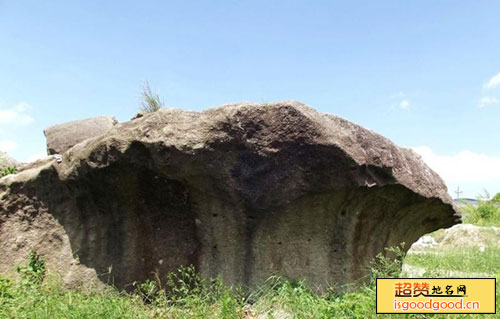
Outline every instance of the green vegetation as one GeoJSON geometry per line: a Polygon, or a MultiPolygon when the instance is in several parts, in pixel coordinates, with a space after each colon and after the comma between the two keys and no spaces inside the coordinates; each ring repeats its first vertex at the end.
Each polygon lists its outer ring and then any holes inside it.
{"type": "Polygon", "coordinates": [[[164,106],[164,105],[159,96],[159,95],[153,92],[152,91],[147,81],[146,80],[143,87],[142,98],[141,107],[141,111],[145,113],[150,113],[158,111],[158,110],[164,106]]]}
{"type": "MultiPolygon", "coordinates": [[[[0,178],[10,174],[16,174],[17,172],[17,168],[13,166],[9,166],[1,168],[0,169],[0,178]]],[[[5,159],[2,157],[0,157],[0,163],[4,161],[5,159]]]]}
{"type": "Polygon", "coordinates": [[[0,178],[10,174],[16,174],[17,172],[17,168],[12,166],[13,167],[5,167],[1,169],[0,170],[0,178]]]}
{"type": "Polygon", "coordinates": [[[483,251],[477,247],[463,247],[459,250],[439,250],[432,253],[410,254],[406,257],[405,261],[407,264],[416,265],[423,268],[435,271],[438,270],[446,270],[463,272],[484,273],[487,275],[491,276],[497,273],[500,274],[500,247],[490,246],[492,247],[485,247],[484,251],[483,251]]]}
{"type": "MultiPolygon", "coordinates": [[[[342,319],[353,318],[484,318],[480,315],[375,315],[375,277],[397,276],[404,254],[400,248],[392,248],[388,251],[396,256],[396,261],[380,255],[373,261],[371,280],[357,288],[342,287],[320,295],[313,293],[304,282],[290,282],[278,277],[272,277],[263,286],[249,294],[245,294],[241,289],[225,287],[220,279],[206,280],[199,277],[193,267],[184,267],[168,275],[163,282],[158,275],[155,280],[135,284],[135,292],[128,293],[109,288],[105,290],[89,290],[83,289],[65,290],[60,280],[46,273],[44,261],[34,252],[30,253],[27,263],[18,267],[19,279],[5,278],[0,279],[0,318],[104,318],[108,319],[121,318],[166,318],[170,319],[213,318],[231,319],[269,318],[289,318],[284,316],[288,314],[291,318],[316,319],[338,318],[342,319]]],[[[451,255],[443,262],[426,258],[411,260],[431,269],[435,267],[447,267],[460,260],[460,255],[451,255]]],[[[494,252],[490,252],[485,263],[490,266],[481,269],[489,273],[500,273],[499,264],[494,252]]],[[[482,254],[471,256],[478,260],[463,265],[471,270],[476,270],[477,265],[481,264],[482,254]]],[[[500,302],[499,295],[496,302],[500,302]]]]}
{"type": "Polygon", "coordinates": [[[28,257],[28,261],[26,265],[19,265],[16,270],[20,274],[21,280],[22,285],[26,286],[27,285],[37,285],[41,283],[45,277],[46,273],[45,261],[34,251],[30,251],[28,257]]]}
{"type": "MultiPolygon", "coordinates": [[[[404,264],[408,266],[426,270],[422,277],[482,277],[497,278],[497,312],[500,307],[500,234],[496,229],[488,226],[500,227],[500,192],[488,201],[489,195],[479,198],[477,207],[467,203],[462,207],[464,223],[482,227],[470,228],[466,227],[459,231],[455,231],[452,236],[442,229],[430,234],[437,242],[442,243],[437,247],[428,249],[414,253],[410,253],[405,257],[404,264]],[[458,244],[456,243],[468,241],[467,245],[458,244]]],[[[490,318],[486,315],[449,315],[449,318],[490,318]]],[[[434,318],[432,315],[414,318],[434,318]]],[[[447,318],[442,315],[435,318],[447,318]]]]}
{"type": "Polygon", "coordinates": [[[464,208],[463,207],[464,222],[473,224],[481,226],[500,226],[500,193],[496,194],[491,200],[488,200],[489,196],[486,192],[484,197],[478,199],[478,206],[476,207],[466,202],[464,208]]]}
{"type": "Polygon", "coordinates": [[[297,318],[366,318],[373,317],[374,284],[362,288],[359,292],[336,293],[332,292],[319,296],[310,291],[303,282],[294,283],[273,277],[260,289],[249,295],[244,295],[241,289],[229,288],[223,285],[221,279],[205,280],[199,277],[193,267],[182,268],[168,275],[164,284],[157,280],[136,284],[136,291],[132,293],[119,292],[113,289],[104,291],[64,290],[61,283],[55,278],[46,276],[44,262],[34,253],[30,253],[28,263],[17,268],[21,278],[17,280],[2,278],[0,282],[0,318],[114,318],[220,318],[224,319],[243,318],[254,318],[255,313],[266,313],[265,318],[278,318],[279,313],[294,313],[297,318]]]}
{"type": "Polygon", "coordinates": [[[65,290],[61,281],[57,278],[48,276],[45,266],[45,262],[34,252],[30,252],[27,263],[17,267],[18,279],[0,277],[0,318],[38,318],[42,319],[49,318],[98,318],[115,319],[151,318],[149,309],[140,298],[134,295],[126,295],[111,289],[103,291],[65,290]]]}

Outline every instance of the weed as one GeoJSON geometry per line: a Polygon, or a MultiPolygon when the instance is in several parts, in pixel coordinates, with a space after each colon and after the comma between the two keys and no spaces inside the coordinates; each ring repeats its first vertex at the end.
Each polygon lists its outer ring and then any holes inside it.
{"type": "Polygon", "coordinates": [[[28,261],[26,265],[22,265],[18,266],[16,270],[20,274],[22,283],[25,285],[36,285],[40,284],[43,280],[45,276],[46,272],[45,260],[38,255],[35,251],[31,250],[28,256],[28,261]]]}
{"type": "MultiPolygon", "coordinates": [[[[12,287],[12,282],[9,280],[4,278],[0,278],[0,300],[12,299],[12,296],[10,292],[10,291],[12,287]]],[[[1,302],[0,304],[1,306],[1,302]]]]}
{"type": "Polygon", "coordinates": [[[13,166],[8,166],[10,167],[5,167],[1,169],[0,170],[0,178],[10,174],[16,174],[17,172],[17,168],[13,166]]]}
{"type": "Polygon", "coordinates": [[[152,280],[147,280],[141,283],[135,282],[133,284],[136,288],[136,293],[141,297],[143,301],[147,303],[151,303],[155,301],[159,295],[160,291],[158,287],[156,282],[152,280]]]}
{"type": "Polygon", "coordinates": [[[371,279],[373,282],[377,278],[398,278],[400,274],[406,253],[404,249],[405,243],[403,242],[399,246],[393,247],[389,247],[385,248],[386,254],[379,253],[374,260],[370,264],[371,279]]]}
{"type": "MultiPolygon", "coordinates": [[[[426,318],[453,319],[457,318],[480,319],[482,315],[385,315],[380,317],[375,314],[375,287],[372,281],[349,291],[331,290],[324,294],[318,294],[312,291],[304,281],[293,282],[277,276],[271,277],[264,285],[245,295],[238,289],[224,285],[221,279],[203,279],[193,266],[183,267],[169,274],[163,288],[158,278],[140,283],[136,283],[136,291],[130,294],[112,289],[101,291],[65,290],[60,282],[53,282],[50,276],[40,275],[46,273],[45,264],[37,254],[32,251],[25,266],[20,267],[21,280],[0,279],[0,318],[69,318],[144,319],[148,318],[165,319],[214,319],[287,318],[310,319],[342,319],[409,318],[422,319],[426,318]],[[25,285],[25,281],[38,284],[25,285]]],[[[484,263],[492,266],[486,270],[498,279],[498,252],[491,251],[490,257],[479,253],[465,258],[477,260],[472,263],[460,263],[460,257],[436,256],[432,261],[430,255],[416,262],[427,268],[440,267],[437,263],[445,259],[447,265],[461,264],[466,268],[473,268],[484,263]]],[[[398,276],[404,251],[401,246],[387,249],[386,255],[379,255],[373,262],[372,276],[398,276]]],[[[497,308],[500,299],[497,295],[497,308]]]]}
{"type": "Polygon", "coordinates": [[[141,110],[142,112],[146,113],[150,113],[158,111],[158,110],[164,106],[164,105],[160,98],[158,94],[152,92],[148,82],[146,80],[144,83],[142,95],[141,110]]]}

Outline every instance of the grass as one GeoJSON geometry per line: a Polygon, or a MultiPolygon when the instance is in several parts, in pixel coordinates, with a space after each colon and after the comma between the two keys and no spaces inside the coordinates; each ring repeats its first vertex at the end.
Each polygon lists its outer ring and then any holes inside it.
{"type": "Polygon", "coordinates": [[[247,303],[248,299],[243,297],[236,291],[223,285],[215,290],[186,290],[187,294],[172,298],[167,294],[161,294],[146,303],[143,295],[137,292],[129,294],[112,289],[100,292],[79,290],[68,291],[63,289],[61,283],[53,278],[46,278],[43,283],[32,285],[5,278],[0,281],[0,318],[104,318],[108,319],[121,318],[220,318],[224,319],[245,318],[254,318],[256,313],[263,313],[265,318],[279,318],[280,313],[294,313],[296,318],[367,318],[365,314],[372,313],[374,292],[373,288],[364,288],[363,292],[338,295],[330,294],[319,296],[310,291],[303,283],[293,283],[275,279],[272,285],[260,289],[253,305],[247,303]]]}
{"type": "MultiPolygon", "coordinates": [[[[481,315],[375,315],[375,291],[374,279],[352,291],[336,291],[332,290],[320,295],[313,293],[304,282],[292,282],[273,276],[260,288],[250,293],[245,293],[240,289],[226,287],[220,279],[208,280],[200,278],[193,267],[185,267],[168,275],[163,283],[159,279],[135,284],[136,292],[128,293],[109,288],[102,291],[81,289],[66,290],[58,278],[47,274],[43,261],[35,253],[31,253],[26,264],[18,267],[19,279],[0,278],[0,318],[35,318],[39,319],[58,318],[104,318],[108,319],[121,318],[163,318],[167,319],[216,318],[228,319],[275,318],[321,319],[334,318],[344,319],[355,318],[485,318],[481,315]]],[[[476,262],[466,263],[457,263],[461,257],[459,253],[445,256],[444,261],[425,257],[411,261],[429,268],[461,264],[463,269],[474,269],[483,262],[489,266],[483,270],[493,273],[498,273],[498,264],[494,251],[485,255],[463,255],[469,258],[476,258],[476,262]]],[[[372,266],[372,277],[393,275],[400,259],[393,263],[388,259],[380,255],[372,266]]],[[[393,252],[402,256],[397,248],[393,252]]],[[[500,302],[499,295],[496,302],[500,302]]]]}
{"type": "Polygon", "coordinates": [[[476,247],[463,247],[459,250],[437,251],[433,253],[413,254],[409,254],[405,259],[405,263],[412,265],[416,265],[423,268],[431,270],[441,269],[464,272],[482,273],[486,273],[490,275],[500,274],[500,247],[493,247],[485,247],[484,251],[482,251],[476,247]]]}
{"type": "Polygon", "coordinates": [[[143,87],[142,97],[141,108],[140,110],[145,113],[150,113],[158,111],[158,110],[164,106],[164,104],[160,98],[158,94],[154,93],[151,89],[148,82],[146,80],[143,87]]]}
{"type": "Polygon", "coordinates": [[[10,174],[16,174],[17,172],[17,168],[15,167],[5,167],[0,169],[0,178],[10,174]]]}
{"type": "Polygon", "coordinates": [[[353,292],[336,293],[331,291],[323,295],[316,295],[302,283],[294,283],[275,278],[267,285],[259,290],[257,294],[242,298],[238,292],[223,286],[221,290],[205,294],[200,291],[191,291],[180,299],[172,299],[164,295],[155,297],[151,302],[145,302],[140,293],[124,293],[110,288],[104,291],[65,290],[57,279],[48,277],[41,284],[27,285],[12,279],[0,279],[0,318],[35,318],[39,319],[58,318],[104,318],[108,319],[123,318],[174,318],[178,319],[205,318],[233,319],[238,318],[256,318],[258,314],[263,318],[286,318],[283,314],[294,314],[290,318],[310,319],[335,318],[343,319],[352,318],[478,318],[485,318],[479,315],[375,315],[375,288],[372,284],[364,286],[353,292]]]}
{"type": "Polygon", "coordinates": [[[102,292],[64,291],[60,282],[49,280],[42,285],[33,287],[20,285],[18,282],[6,279],[2,279],[0,282],[3,291],[0,297],[0,318],[104,318],[110,319],[127,318],[151,318],[148,314],[147,308],[140,299],[132,296],[126,296],[115,291],[110,290],[102,292]]]}
{"type": "MultiPolygon", "coordinates": [[[[5,166],[7,167],[0,168],[0,178],[10,174],[16,174],[17,172],[17,168],[14,166],[5,166]]],[[[0,163],[4,161],[6,160],[2,157],[0,157],[0,163]]]]}
{"type": "Polygon", "coordinates": [[[59,278],[48,276],[44,260],[34,252],[30,252],[27,263],[16,268],[19,275],[17,279],[0,277],[0,318],[105,318],[109,319],[120,318],[148,318],[145,305],[140,297],[121,293],[111,288],[104,291],[65,290],[59,278]]]}

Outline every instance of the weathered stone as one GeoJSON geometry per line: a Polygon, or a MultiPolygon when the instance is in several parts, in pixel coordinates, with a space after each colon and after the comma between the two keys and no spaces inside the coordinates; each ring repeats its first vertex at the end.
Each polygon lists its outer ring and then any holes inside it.
{"type": "Polygon", "coordinates": [[[110,116],[101,116],[97,117],[81,120],[73,121],[61,124],[55,125],[44,130],[47,141],[47,151],[48,155],[57,154],[62,154],[70,148],[79,143],[87,139],[101,135],[105,133],[118,123],[114,117],[110,116]]]}
{"type": "Polygon", "coordinates": [[[140,111],[133,116],[130,120],[134,120],[142,117],[146,114],[147,114],[147,112],[140,110],[142,111],[140,111]]]}
{"type": "Polygon", "coordinates": [[[101,280],[123,287],[132,282],[150,278],[153,272],[164,274],[182,265],[194,264],[204,277],[221,275],[226,282],[254,286],[276,273],[292,279],[303,279],[320,291],[333,284],[339,285],[356,281],[364,276],[370,261],[386,247],[406,242],[408,247],[424,234],[459,222],[460,218],[442,180],[410,149],[399,148],[386,138],[334,115],[322,114],[298,102],[286,101],[272,104],[231,104],[199,113],[172,109],[164,109],[115,126],[105,134],[76,145],[66,153],[60,165],[50,158],[0,182],[0,256],[0,270],[5,270],[25,256],[30,248],[40,249],[62,274],[95,271],[101,280]],[[73,266],[76,254],[81,265],[73,266]]]}
{"type": "Polygon", "coordinates": [[[10,157],[7,153],[0,151],[0,169],[2,169],[6,167],[17,167],[21,164],[14,159],[15,158],[10,157]]]}

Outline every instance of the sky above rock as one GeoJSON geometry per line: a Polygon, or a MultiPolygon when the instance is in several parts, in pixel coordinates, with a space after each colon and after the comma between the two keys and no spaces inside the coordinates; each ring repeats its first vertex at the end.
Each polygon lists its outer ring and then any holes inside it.
{"type": "Polygon", "coordinates": [[[302,101],[322,112],[334,113],[390,138],[399,145],[415,149],[431,167],[443,177],[453,197],[458,186],[462,197],[477,197],[486,191],[492,194],[500,191],[500,44],[498,40],[498,16],[500,1],[163,1],[83,1],[79,3],[62,1],[0,1],[0,149],[25,162],[46,153],[43,129],[57,123],[101,115],[115,115],[119,121],[129,120],[139,108],[142,85],[146,79],[168,106],[196,110],[236,101],[266,102],[290,99],[302,101]]]}

